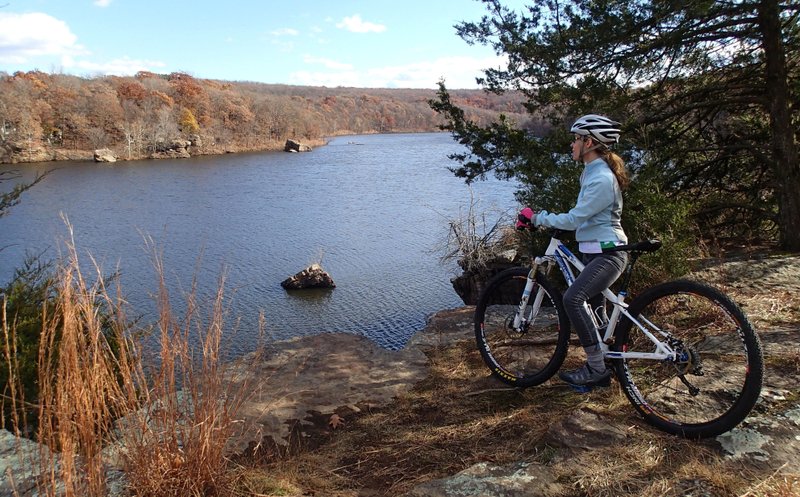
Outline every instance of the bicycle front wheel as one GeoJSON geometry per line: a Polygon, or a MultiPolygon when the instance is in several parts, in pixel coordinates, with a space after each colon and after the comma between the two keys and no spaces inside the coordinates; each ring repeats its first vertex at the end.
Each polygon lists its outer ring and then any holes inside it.
{"type": "Polygon", "coordinates": [[[477,345],[485,362],[496,377],[509,384],[518,387],[529,387],[543,383],[557,372],[564,360],[567,352],[569,335],[569,321],[564,311],[561,296],[540,272],[536,274],[535,284],[527,306],[523,313],[525,321],[516,329],[513,322],[519,310],[529,270],[523,266],[504,270],[491,279],[479,298],[475,314],[475,329],[477,345]],[[541,291],[541,302],[536,313],[530,309],[541,291]]]}
{"type": "MultiPolygon", "coordinates": [[[[614,360],[617,376],[627,397],[647,422],[664,431],[689,438],[713,437],[728,431],[744,420],[754,406],[760,393],[763,374],[763,361],[759,339],[741,309],[728,297],[713,287],[695,281],[679,280],[658,285],[647,290],[630,303],[629,313],[659,339],[676,351],[678,357],[674,360],[633,359],[629,358],[614,360]]],[[[655,353],[655,346],[630,319],[623,319],[616,334],[615,347],[624,352],[655,353]]]]}

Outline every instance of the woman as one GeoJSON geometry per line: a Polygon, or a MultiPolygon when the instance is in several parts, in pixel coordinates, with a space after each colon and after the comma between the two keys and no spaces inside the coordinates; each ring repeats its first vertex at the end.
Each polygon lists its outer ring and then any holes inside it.
{"type": "Polygon", "coordinates": [[[559,377],[570,384],[590,386],[607,384],[612,371],[606,367],[593,321],[583,303],[588,302],[602,323],[605,319],[605,304],[601,292],[610,286],[622,273],[627,263],[627,252],[603,253],[603,249],[627,243],[627,238],[621,226],[622,191],[629,183],[624,163],[621,158],[610,150],[610,146],[618,142],[620,133],[619,124],[603,116],[591,114],[579,118],[569,130],[576,136],[572,144],[572,158],[585,164],[580,180],[581,186],[576,205],[567,213],[534,212],[528,206],[520,212],[517,228],[541,226],[573,231],[586,267],[564,294],[563,299],[566,312],[587,355],[587,363],[577,370],[560,372],[559,377]]]}

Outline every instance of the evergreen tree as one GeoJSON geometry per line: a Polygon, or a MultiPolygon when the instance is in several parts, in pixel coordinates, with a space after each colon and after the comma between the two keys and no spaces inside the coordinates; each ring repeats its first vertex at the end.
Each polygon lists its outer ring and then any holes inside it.
{"type": "Polygon", "coordinates": [[[624,123],[623,153],[635,175],[643,177],[667,199],[690,199],[694,206],[693,215],[708,236],[766,235],[779,239],[785,250],[800,251],[800,170],[797,132],[800,121],[800,3],[775,0],[748,1],[674,0],[582,0],[533,2],[522,12],[511,11],[498,0],[482,0],[489,12],[478,22],[459,23],[456,31],[467,43],[491,45],[497,53],[507,55],[507,67],[487,70],[480,83],[494,94],[516,89],[526,95],[529,113],[549,119],[555,132],[534,138],[522,125],[503,120],[483,127],[470,123],[450,100],[443,82],[433,107],[446,118],[446,125],[470,152],[455,158],[461,162],[455,173],[471,180],[493,171],[502,177],[515,177],[529,185],[528,199],[546,198],[549,208],[559,207],[557,199],[567,197],[566,205],[574,201],[575,186],[567,179],[574,173],[559,166],[555,152],[568,151],[565,129],[579,115],[593,112],[605,114],[624,123]]]}
{"type": "MultiPolygon", "coordinates": [[[[18,184],[8,192],[4,193],[0,193],[0,218],[7,214],[11,208],[19,203],[22,194],[43,179],[45,175],[49,173],[49,171],[37,176],[31,183],[22,183],[18,184]]],[[[6,171],[4,172],[0,172],[0,183],[15,177],[11,172],[6,171]]]]}

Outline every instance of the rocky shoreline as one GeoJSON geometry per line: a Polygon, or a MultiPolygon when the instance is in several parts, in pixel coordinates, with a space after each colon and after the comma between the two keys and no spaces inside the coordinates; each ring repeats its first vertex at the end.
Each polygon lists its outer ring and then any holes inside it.
{"type": "Polygon", "coordinates": [[[91,161],[109,163],[120,161],[139,160],[176,159],[210,155],[222,155],[234,153],[267,152],[279,151],[296,152],[309,152],[315,147],[326,145],[328,140],[324,139],[318,139],[302,142],[292,139],[273,143],[259,147],[245,149],[241,148],[221,147],[207,144],[198,136],[193,136],[188,139],[174,139],[157,150],[143,154],[131,154],[124,150],[102,148],[91,150],[85,150],[67,149],[40,145],[29,147],[18,144],[11,144],[7,160],[0,162],[0,164],[22,164],[46,162],[75,161],[91,161]]]}

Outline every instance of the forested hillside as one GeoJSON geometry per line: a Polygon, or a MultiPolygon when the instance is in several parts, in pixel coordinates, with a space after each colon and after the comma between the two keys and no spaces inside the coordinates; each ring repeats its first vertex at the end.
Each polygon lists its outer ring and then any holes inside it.
{"type": "MultiPolygon", "coordinates": [[[[9,75],[0,72],[0,163],[88,158],[95,149],[110,148],[120,160],[163,156],[177,141],[190,142],[191,155],[274,149],[280,149],[288,138],[318,144],[328,135],[436,131],[442,119],[429,107],[428,100],[435,96],[434,90],[306,87],[198,79],[186,73],[159,74],[140,72],[134,77],[107,77],[87,78],[34,71],[9,75]]],[[[501,112],[528,128],[537,127],[524,112],[522,96],[512,93],[498,96],[479,90],[456,90],[451,93],[470,119],[487,124],[501,112]]]]}

